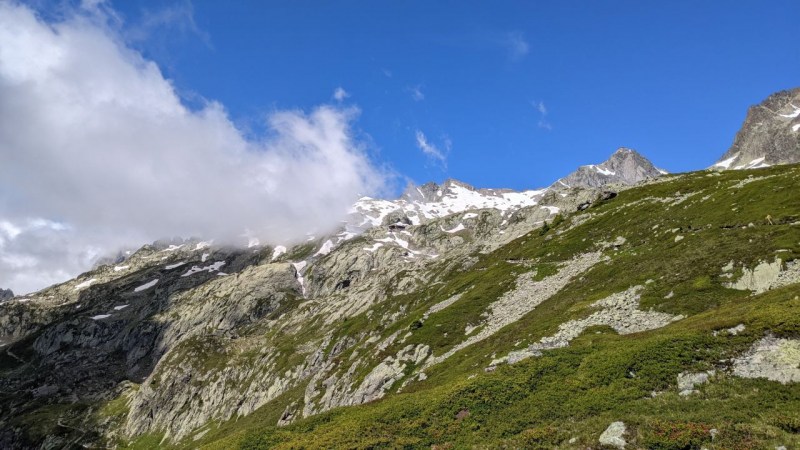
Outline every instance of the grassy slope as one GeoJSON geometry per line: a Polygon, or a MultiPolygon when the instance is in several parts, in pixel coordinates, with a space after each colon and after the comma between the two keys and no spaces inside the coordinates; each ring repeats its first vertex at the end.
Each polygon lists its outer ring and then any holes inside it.
{"type": "MultiPolygon", "coordinates": [[[[524,318],[491,337],[460,352],[427,373],[429,378],[372,404],[334,410],[279,429],[272,425],[287,403],[302,395],[299,390],[245,418],[215,426],[200,442],[209,448],[388,447],[457,447],[507,444],[512,447],[575,448],[596,445],[597,437],[610,422],[621,419],[629,426],[630,440],[649,448],[764,448],[770,445],[797,445],[800,428],[800,386],[729,377],[724,370],[730,358],[742,352],[768,331],[779,336],[800,337],[800,304],[796,285],[757,296],[723,287],[722,266],[732,260],[749,267],[779,255],[785,261],[800,256],[800,210],[800,167],[784,167],[721,174],[695,173],[623,192],[615,199],[590,209],[591,219],[569,229],[570,219],[541,235],[537,230],[484,257],[469,269],[448,273],[444,284],[420,291],[418,295],[398,297],[380,307],[408,306],[407,318],[381,331],[385,335],[410,326],[432,305],[460,292],[461,300],[428,318],[405,343],[386,349],[387,355],[410,343],[426,343],[439,355],[464,339],[464,325],[477,322],[488,305],[512,286],[516,276],[533,268],[547,274],[559,263],[622,235],[627,241],[619,250],[609,250],[610,263],[597,265],[524,318]],[[647,281],[641,307],[690,317],[659,330],[621,337],[606,327],[588,330],[568,347],[487,374],[483,370],[491,359],[554,333],[562,322],[590,314],[589,303],[647,281]],[[717,368],[719,375],[696,396],[678,397],[675,387],[678,372],[717,368]],[[712,336],[711,331],[746,323],[744,334],[712,336]],[[676,198],[690,194],[682,203],[652,201],[656,198],[676,198]],[[737,183],[751,176],[758,180],[737,187],[737,183]],[[720,432],[712,443],[709,431],[714,427],[720,432]]],[[[341,325],[340,334],[358,334],[357,326],[370,321],[354,319],[341,325]]]]}

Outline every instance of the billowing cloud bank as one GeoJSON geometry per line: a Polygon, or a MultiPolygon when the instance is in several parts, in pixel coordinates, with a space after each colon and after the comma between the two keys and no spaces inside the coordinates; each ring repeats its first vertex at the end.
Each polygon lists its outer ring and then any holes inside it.
{"type": "Polygon", "coordinates": [[[308,113],[297,111],[275,112],[268,117],[269,137],[257,141],[249,140],[232,124],[221,104],[209,103],[200,110],[188,110],[155,64],[127,46],[97,13],[79,12],[57,23],[47,23],[26,6],[0,0],[0,286],[27,292],[67,278],[87,269],[97,256],[125,245],[137,245],[165,236],[198,236],[233,242],[246,233],[265,242],[287,242],[301,238],[307,232],[332,228],[359,195],[374,193],[385,181],[353,136],[352,126],[357,110],[323,105],[308,113]]]}

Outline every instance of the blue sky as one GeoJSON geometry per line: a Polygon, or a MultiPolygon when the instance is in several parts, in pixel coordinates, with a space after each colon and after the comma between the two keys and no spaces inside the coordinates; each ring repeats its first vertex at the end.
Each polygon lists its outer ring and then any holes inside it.
{"type": "Polygon", "coordinates": [[[673,172],[707,168],[726,151],[749,108],[775,91],[800,86],[800,2],[598,1],[521,2],[419,1],[264,1],[238,2],[171,0],[0,0],[0,286],[26,293],[70,278],[94,265],[98,258],[169,236],[197,236],[235,245],[259,242],[286,245],[335,230],[359,195],[396,196],[409,181],[420,183],[456,178],[479,187],[540,188],[584,164],[601,162],[619,146],[635,147],[659,166],[673,172]]]}
{"type": "Polygon", "coordinates": [[[370,141],[374,158],[416,182],[457,178],[478,186],[528,188],[546,185],[579,165],[602,161],[619,146],[633,147],[669,171],[688,171],[710,166],[729,146],[749,107],[775,91],[800,85],[799,1],[688,1],[658,2],[629,1],[491,2],[462,1],[356,2],[269,1],[172,3],[132,0],[113,3],[128,28],[139,30],[135,46],[157,63],[188,101],[195,95],[222,102],[239,127],[258,133],[261,116],[273,109],[308,108],[329,100],[338,86],[350,95],[343,101],[361,109],[357,127],[370,141]],[[446,157],[446,162],[424,155],[416,141],[417,130],[446,157]]]}

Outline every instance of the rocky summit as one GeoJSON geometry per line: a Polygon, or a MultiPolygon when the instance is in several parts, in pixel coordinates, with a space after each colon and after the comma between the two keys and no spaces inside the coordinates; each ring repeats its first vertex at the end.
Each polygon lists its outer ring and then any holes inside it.
{"type": "MultiPolygon", "coordinates": [[[[160,241],[106,260],[70,281],[0,302],[0,449],[94,448],[436,448],[551,448],[574,449],[797,448],[800,444],[800,184],[800,165],[779,165],[742,170],[666,174],[633,150],[622,148],[601,164],[584,166],[547,188],[518,192],[502,189],[479,189],[455,180],[409,187],[398,200],[359,198],[338,231],[301,242],[233,248],[195,239],[160,241]]],[[[782,92],[774,106],[790,98],[782,92]]]]}
{"type": "Polygon", "coordinates": [[[746,118],[731,147],[712,168],[721,170],[758,168],[779,164],[800,163],[800,87],[775,93],[759,104],[749,108],[746,118]]]}
{"type": "Polygon", "coordinates": [[[556,189],[563,188],[594,188],[616,184],[623,185],[632,185],[650,179],[654,179],[668,172],[657,168],[646,158],[634,150],[622,147],[615,151],[608,160],[599,164],[592,164],[579,167],[576,171],[556,181],[551,187],[556,189]]]}

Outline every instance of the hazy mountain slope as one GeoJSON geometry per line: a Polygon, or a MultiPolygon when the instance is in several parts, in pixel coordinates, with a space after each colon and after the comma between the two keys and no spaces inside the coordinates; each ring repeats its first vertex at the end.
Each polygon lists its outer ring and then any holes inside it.
{"type": "Polygon", "coordinates": [[[800,87],[790,90],[782,91],[771,95],[761,103],[749,108],[746,118],[731,147],[712,168],[718,169],[743,169],[763,167],[779,164],[788,164],[800,162],[800,87]]]}

